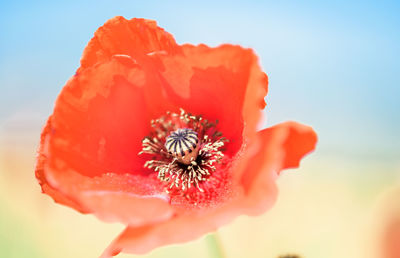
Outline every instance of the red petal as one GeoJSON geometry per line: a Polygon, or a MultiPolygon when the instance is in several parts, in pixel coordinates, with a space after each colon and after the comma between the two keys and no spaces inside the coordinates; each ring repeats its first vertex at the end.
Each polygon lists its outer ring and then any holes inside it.
{"type": "Polygon", "coordinates": [[[57,100],[54,111],[42,135],[46,142],[41,144],[36,173],[44,191],[57,201],[72,207],[82,212],[93,212],[102,219],[132,224],[145,223],[165,219],[171,215],[171,209],[165,197],[160,198],[161,182],[149,176],[140,176],[146,172],[143,168],[144,159],[137,156],[141,148],[141,140],[149,133],[150,119],[169,109],[174,109],[161,94],[161,87],[150,64],[143,61],[142,69],[130,55],[140,58],[149,51],[168,50],[172,51],[175,45],[173,38],[150,21],[138,20],[127,21],[120,16],[106,23],[98,32],[85,51],[81,67],[76,74],[63,89],[57,100]],[[126,41],[112,39],[118,35],[124,37],[126,41]],[[106,173],[112,174],[114,179],[110,181],[106,173]],[[127,185],[124,180],[132,185],[127,185]]]}
{"type": "Polygon", "coordinates": [[[300,165],[300,161],[303,157],[305,155],[315,149],[316,144],[317,140],[317,136],[311,127],[299,124],[295,122],[286,122],[287,129],[287,136],[283,146],[285,153],[284,163],[282,165],[282,169],[292,168],[296,168],[300,165]]]}
{"type": "Polygon", "coordinates": [[[127,173],[141,171],[143,166],[143,161],[137,155],[141,149],[141,141],[148,133],[150,120],[145,99],[146,94],[144,89],[145,75],[141,69],[127,66],[116,60],[84,70],[72,78],[63,89],[57,100],[51,120],[51,134],[49,146],[50,157],[60,157],[73,169],[82,174],[90,176],[100,175],[106,172],[119,173],[127,173]]]}
{"type": "Polygon", "coordinates": [[[44,143],[46,139],[50,129],[47,123],[44,128],[41,136],[40,147],[36,165],[35,174],[42,188],[42,192],[47,194],[53,198],[55,202],[71,207],[83,213],[87,213],[89,212],[87,208],[83,207],[78,203],[74,200],[61,193],[57,189],[52,187],[48,182],[44,174],[44,167],[47,161],[47,157],[45,156],[44,143]]]}
{"type": "Polygon", "coordinates": [[[264,108],[263,99],[266,94],[267,84],[267,78],[258,65],[258,60],[252,50],[230,45],[223,45],[216,48],[211,48],[204,45],[195,46],[189,45],[183,45],[183,55],[179,54],[175,55],[157,56],[163,65],[160,69],[161,75],[165,80],[165,86],[168,96],[168,100],[196,115],[203,115],[207,119],[213,121],[219,121],[218,128],[229,140],[228,149],[225,153],[232,156],[238,151],[242,143],[242,138],[244,127],[248,137],[255,132],[255,128],[260,116],[260,111],[264,108]]]}
{"type": "Polygon", "coordinates": [[[41,182],[43,191],[53,197],[56,201],[72,207],[82,212],[90,212],[107,221],[117,221],[134,225],[164,220],[172,215],[172,209],[169,204],[169,200],[160,194],[163,190],[160,181],[154,177],[137,175],[143,172],[143,161],[138,157],[138,153],[141,149],[141,140],[148,132],[150,118],[146,110],[145,100],[148,93],[143,85],[146,81],[143,72],[134,63],[130,62],[128,57],[117,57],[108,62],[83,70],[69,81],[58,98],[54,112],[42,134],[42,140],[36,172],[38,178],[41,182]]]}
{"type": "Polygon", "coordinates": [[[108,222],[119,222],[132,225],[141,225],[150,223],[154,223],[168,219],[173,215],[173,210],[169,203],[168,197],[163,193],[163,189],[159,187],[158,179],[154,177],[145,177],[138,175],[124,174],[106,174],[101,177],[89,178],[73,171],[65,171],[68,173],[54,173],[47,167],[46,175],[51,185],[61,193],[76,200],[91,213],[95,214],[99,218],[108,222]]]}
{"type": "Polygon", "coordinates": [[[167,221],[139,227],[128,226],[111,244],[105,251],[102,256],[103,258],[107,257],[114,256],[121,252],[137,254],[142,254],[148,252],[154,248],[170,244],[183,243],[193,240],[209,232],[217,230],[220,226],[229,222],[237,215],[239,215],[234,212],[238,210],[227,208],[226,209],[206,214],[191,214],[174,217],[167,221]]]}
{"type": "Polygon", "coordinates": [[[166,51],[173,54],[179,50],[173,37],[169,33],[165,32],[162,28],[158,27],[155,21],[143,19],[136,19],[127,20],[120,15],[109,20],[101,27],[96,31],[94,36],[90,41],[84,51],[81,61],[81,70],[100,62],[108,61],[115,55],[127,55],[135,58],[135,59],[152,52],[161,51],[166,51]]]}
{"type": "Polygon", "coordinates": [[[257,143],[253,146],[253,150],[249,149],[247,157],[244,159],[246,163],[241,174],[241,184],[244,188],[245,192],[245,198],[243,205],[248,208],[247,214],[255,215],[263,212],[270,207],[276,197],[276,188],[275,181],[277,176],[281,170],[298,166],[302,157],[313,150],[314,150],[317,140],[316,134],[311,127],[294,122],[286,122],[258,132],[257,143]]]}
{"type": "Polygon", "coordinates": [[[130,174],[122,174],[108,173],[104,174],[100,177],[87,177],[77,172],[66,163],[63,156],[56,156],[48,152],[52,140],[51,125],[51,119],[43,131],[40,158],[36,170],[36,176],[40,180],[43,191],[51,196],[55,201],[69,206],[85,213],[93,213],[103,220],[112,222],[116,221],[133,225],[139,225],[161,221],[169,218],[173,212],[168,199],[160,182],[155,176],[146,176],[130,174]]]}

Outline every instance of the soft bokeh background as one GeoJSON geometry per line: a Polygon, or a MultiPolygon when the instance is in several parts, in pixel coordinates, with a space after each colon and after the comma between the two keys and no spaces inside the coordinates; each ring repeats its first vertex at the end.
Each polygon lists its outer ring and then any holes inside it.
{"type": "MultiPolygon", "coordinates": [[[[265,127],[287,120],[296,120],[313,126],[320,137],[317,151],[303,161],[301,169],[294,171],[286,171],[278,180],[280,195],[277,203],[269,212],[259,217],[240,217],[233,223],[220,229],[219,236],[228,257],[274,257],[287,253],[296,253],[308,258],[375,257],[370,249],[376,242],[372,233],[374,208],[379,195],[400,180],[400,118],[400,3],[395,1],[308,1],[304,2],[290,1],[112,1],[0,1],[0,257],[96,257],[122,229],[123,225],[103,223],[90,215],[82,215],[73,210],[53,203],[49,197],[41,194],[33,171],[41,127],[52,110],[55,99],[64,84],[77,68],[82,51],[96,29],[112,16],[141,17],[157,20],[158,24],[174,35],[178,43],[204,43],[214,46],[225,42],[238,44],[255,49],[270,80],[270,89],[267,99],[265,127]]],[[[187,244],[160,248],[150,253],[147,257],[208,257],[207,241],[203,238],[187,244]]]]}

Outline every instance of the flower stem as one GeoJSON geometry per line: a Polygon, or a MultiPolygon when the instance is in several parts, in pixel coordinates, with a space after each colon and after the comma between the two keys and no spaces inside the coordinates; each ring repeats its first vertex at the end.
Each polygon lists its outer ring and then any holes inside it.
{"type": "Polygon", "coordinates": [[[206,240],[210,255],[211,258],[226,258],[225,254],[224,253],[223,248],[221,244],[221,242],[218,236],[217,232],[216,231],[215,233],[207,235],[206,240]]]}

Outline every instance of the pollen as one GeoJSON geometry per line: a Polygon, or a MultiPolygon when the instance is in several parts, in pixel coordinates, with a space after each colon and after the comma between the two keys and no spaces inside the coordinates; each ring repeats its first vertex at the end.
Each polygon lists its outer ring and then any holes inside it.
{"type": "Polygon", "coordinates": [[[224,156],[222,151],[224,146],[227,141],[220,132],[216,130],[216,123],[212,123],[200,116],[195,116],[188,113],[181,109],[180,114],[168,112],[163,116],[155,120],[151,121],[152,130],[149,136],[143,139],[142,144],[142,151],[138,154],[148,154],[149,160],[145,162],[144,167],[151,169],[158,174],[158,178],[165,183],[167,192],[178,190],[184,192],[196,189],[201,192],[205,191],[202,186],[206,182],[211,179],[216,168],[216,164],[220,163],[224,156]]]}

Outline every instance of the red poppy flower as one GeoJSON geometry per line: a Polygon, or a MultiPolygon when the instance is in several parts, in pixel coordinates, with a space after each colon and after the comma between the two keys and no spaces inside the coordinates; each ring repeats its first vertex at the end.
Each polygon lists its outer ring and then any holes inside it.
{"type": "Polygon", "coordinates": [[[154,21],[139,19],[126,20],[122,17],[115,17],[99,28],[84,51],[80,66],[75,75],[69,80],[57,99],[54,110],[42,132],[36,174],[44,193],[49,195],[57,202],[71,207],[83,213],[93,213],[102,220],[125,223],[127,227],[105,252],[105,256],[114,255],[120,252],[144,253],[158,246],[188,241],[214,230],[241,214],[254,215],[260,214],[269,208],[276,198],[276,179],[281,170],[298,166],[301,158],[315,147],[316,135],[310,127],[293,122],[288,122],[256,132],[256,128],[265,105],[264,98],[267,92],[267,75],[260,69],[257,58],[252,50],[232,45],[224,45],[214,48],[203,45],[178,45],[170,34],[158,27],[154,21]]]}

